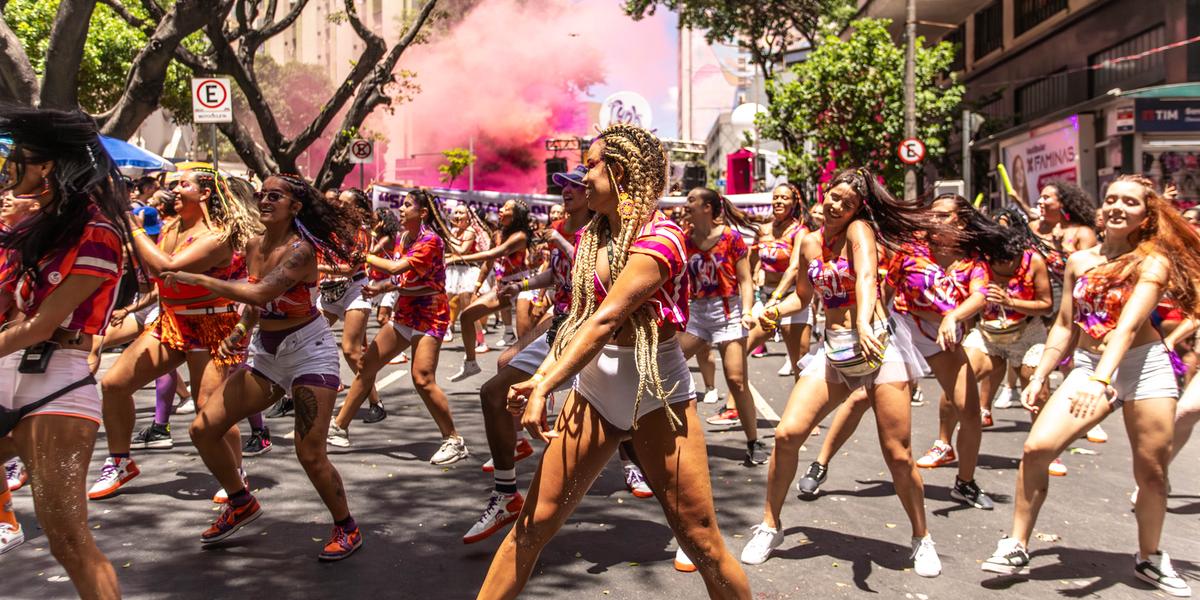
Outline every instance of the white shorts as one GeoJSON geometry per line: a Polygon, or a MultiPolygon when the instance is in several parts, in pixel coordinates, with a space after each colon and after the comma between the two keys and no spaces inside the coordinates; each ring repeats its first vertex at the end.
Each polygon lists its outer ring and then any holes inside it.
{"type": "MultiPolygon", "coordinates": [[[[630,430],[635,422],[634,407],[638,383],[638,374],[634,348],[606,344],[598,355],[581,370],[574,384],[574,388],[608,423],[621,430],[630,430]]],[[[667,404],[690,401],[695,398],[695,389],[691,374],[677,339],[661,340],[658,347],[658,369],[664,391],[668,392],[667,404]]],[[[652,392],[644,394],[637,408],[636,421],[656,410],[664,408],[663,400],[655,397],[652,392]]]]}
{"type": "MultiPolygon", "coordinates": [[[[545,334],[539,336],[518,352],[507,366],[532,375],[542,364],[551,351],[550,346],[545,334]]],[[[572,386],[573,380],[568,380],[553,391],[560,391],[568,389],[572,386]]]]}
{"type": "MultiPolygon", "coordinates": [[[[340,349],[334,338],[332,331],[323,317],[317,317],[299,329],[288,334],[278,345],[274,353],[269,352],[263,342],[263,330],[257,330],[249,347],[247,364],[254,373],[289,391],[296,385],[309,385],[337,389],[340,382],[340,349]]],[[[271,332],[266,332],[268,338],[272,337],[271,332]]]]}
{"type": "MultiPolygon", "coordinates": [[[[926,335],[923,331],[935,335],[938,326],[922,321],[918,325],[918,319],[906,313],[896,314],[897,329],[907,329],[909,336],[912,340],[912,345],[923,358],[931,357],[943,351],[936,341],[926,335]]],[[[960,341],[965,341],[966,335],[963,326],[959,323],[959,331],[960,341]]]]}
{"type": "Polygon", "coordinates": [[[861,376],[848,376],[832,366],[827,359],[828,347],[847,347],[858,344],[858,335],[856,330],[833,330],[825,332],[826,341],[819,345],[813,344],[819,348],[801,372],[799,377],[810,377],[844,384],[851,389],[871,385],[914,381],[922,375],[923,361],[913,346],[908,332],[903,326],[889,326],[890,336],[878,369],[872,374],[861,376]]]}
{"type": "MultiPolygon", "coordinates": [[[[357,301],[361,299],[361,290],[367,282],[366,276],[361,276],[358,280],[352,281],[341,298],[334,302],[327,303],[322,295],[318,293],[318,308],[323,312],[331,314],[339,319],[343,319],[347,310],[351,310],[351,306],[357,301]]],[[[369,304],[365,308],[370,309],[369,304]]]]}
{"type": "MultiPolygon", "coordinates": [[[[480,266],[464,265],[458,264],[446,266],[446,293],[451,296],[460,294],[471,293],[475,291],[474,286],[475,282],[479,280],[480,266]]],[[[481,288],[481,294],[485,289],[481,288]]],[[[485,287],[488,287],[485,281],[485,287]]]]}
{"type": "MultiPolygon", "coordinates": [[[[779,321],[779,325],[812,325],[812,303],[800,312],[784,316],[779,321]]],[[[774,293],[776,288],[773,286],[764,286],[762,289],[763,295],[769,297],[774,293]]],[[[761,309],[765,306],[760,302],[756,302],[754,309],[754,314],[760,314],[761,309]]]]}
{"type": "Polygon", "coordinates": [[[399,291],[391,291],[381,296],[380,305],[381,307],[390,309],[394,307],[397,301],[399,295],[399,291]]]}
{"type": "Polygon", "coordinates": [[[685,332],[712,344],[718,344],[748,337],[748,331],[741,325],[741,301],[739,297],[731,296],[724,298],[717,297],[692,299],[689,306],[689,316],[685,332]]]}
{"type": "MultiPolygon", "coordinates": [[[[1109,401],[1115,408],[1125,402],[1156,398],[1178,398],[1180,394],[1177,380],[1165,344],[1157,341],[1128,349],[1112,376],[1111,387],[1117,392],[1109,401]]],[[[1101,355],[1077,349],[1074,355],[1075,365],[1059,389],[1083,385],[1093,373],[1101,355]]]]}
{"type": "Polygon", "coordinates": [[[963,348],[976,348],[991,357],[999,358],[1008,362],[1010,366],[1025,366],[1036,367],[1040,357],[1040,352],[1034,353],[1029,352],[1034,346],[1043,344],[1047,335],[1046,327],[1040,318],[1029,318],[1027,323],[1021,335],[1017,340],[1004,344],[998,344],[988,341],[979,328],[972,328],[964,339],[962,344],[963,348]]]}
{"type": "MultiPolygon", "coordinates": [[[[375,294],[369,297],[364,296],[360,291],[358,298],[352,301],[346,311],[359,310],[365,310],[370,311],[381,305],[382,301],[392,292],[385,294],[375,294]]],[[[368,281],[364,288],[372,282],[368,281]]],[[[393,304],[388,306],[394,306],[394,299],[393,304]]]]}
{"type": "MultiPolygon", "coordinates": [[[[10,410],[16,410],[33,403],[89,375],[88,351],[72,349],[58,349],[51,357],[44,374],[22,374],[17,370],[25,350],[19,350],[0,359],[0,405],[10,410]]],[[[101,400],[96,384],[80,386],[27,415],[57,415],[78,417],[101,423],[101,400]]]]}
{"type": "Polygon", "coordinates": [[[156,302],[138,311],[132,313],[139,326],[144,327],[148,324],[152,324],[158,318],[160,311],[160,304],[156,302]]]}

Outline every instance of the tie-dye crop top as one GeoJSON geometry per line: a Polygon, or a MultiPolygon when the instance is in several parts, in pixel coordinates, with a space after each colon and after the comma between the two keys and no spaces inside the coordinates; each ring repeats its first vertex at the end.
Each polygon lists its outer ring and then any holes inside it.
{"type": "Polygon", "coordinates": [[[933,259],[927,244],[908,244],[895,255],[889,266],[888,281],[897,291],[893,307],[899,314],[926,310],[944,316],[974,294],[986,295],[987,286],[991,279],[991,271],[986,262],[978,258],[970,257],[960,259],[944,268],[933,259]]]}

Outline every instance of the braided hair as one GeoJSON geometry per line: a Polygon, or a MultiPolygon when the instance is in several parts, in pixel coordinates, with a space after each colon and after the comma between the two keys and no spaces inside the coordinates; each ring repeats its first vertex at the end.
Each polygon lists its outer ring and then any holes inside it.
{"type": "Polygon", "coordinates": [[[262,225],[254,213],[247,209],[247,204],[236,195],[226,178],[211,166],[197,166],[190,170],[191,176],[199,188],[211,192],[203,206],[206,223],[217,231],[217,239],[221,244],[229,243],[235,252],[244,250],[248,241],[262,231],[262,225]]]}
{"type": "MultiPolygon", "coordinates": [[[[608,218],[595,214],[584,230],[577,248],[576,261],[572,274],[572,296],[570,310],[555,339],[554,352],[558,357],[582,326],[596,311],[598,306],[593,281],[601,235],[606,233],[615,246],[609,266],[612,281],[616,281],[627,264],[630,246],[643,227],[655,217],[659,200],[667,185],[667,157],[662,143],[650,131],[628,124],[615,124],[604,130],[597,140],[604,142],[602,156],[605,163],[620,165],[624,171],[624,181],[618,181],[609,170],[615,192],[632,200],[632,211],[621,216],[620,231],[611,233],[608,218]]],[[[659,332],[655,310],[646,302],[629,316],[629,323],[635,334],[635,360],[638,382],[633,411],[636,416],[642,397],[648,394],[658,397],[662,401],[673,429],[683,424],[665,401],[674,390],[664,390],[657,359],[659,332]]]]}

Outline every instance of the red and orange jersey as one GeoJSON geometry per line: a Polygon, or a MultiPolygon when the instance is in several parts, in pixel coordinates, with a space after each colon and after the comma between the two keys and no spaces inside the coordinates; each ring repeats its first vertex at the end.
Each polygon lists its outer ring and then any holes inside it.
{"type": "MultiPolygon", "coordinates": [[[[571,297],[572,275],[574,256],[565,252],[554,243],[550,243],[549,268],[553,274],[553,309],[560,314],[565,314],[570,310],[571,297]]],[[[566,239],[571,240],[577,245],[582,228],[574,234],[568,235],[565,231],[565,220],[559,220],[550,226],[566,239]]]]}
{"type": "MultiPolygon", "coordinates": [[[[1037,251],[1029,247],[1023,254],[1017,269],[1005,285],[1007,292],[1011,298],[1028,301],[1036,299],[1036,292],[1032,264],[1033,256],[1037,251]]],[[[982,315],[985,321],[1002,321],[1008,324],[1016,324],[1026,318],[1025,314],[1012,310],[1003,310],[1000,305],[993,303],[987,303],[982,315]]]]}
{"type": "Polygon", "coordinates": [[[445,292],[446,275],[444,257],[444,240],[428,228],[423,225],[415,239],[406,246],[398,245],[396,249],[397,260],[407,260],[410,268],[402,273],[399,277],[398,285],[402,288],[424,287],[439,292],[445,292]]]}
{"type": "Polygon", "coordinates": [[[764,271],[775,273],[783,273],[789,265],[792,253],[798,240],[803,238],[807,231],[798,221],[793,221],[779,237],[760,241],[755,244],[760,262],[764,271]]]}
{"type": "Polygon", "coordinates": [[[736,263],[748,255],[748,249],[740,234],[732,228],[726,227],[718,240],[709,250],[703,250],[694,244],[690,236],[685,238],[685,244],[692,294],[695,298],[728,297],[737,294],[738,290],[736,263]]]}
{"type": "Polygon", "coordinates": [[[887,280],[897,291],[894,303],[895,312],[906,313],[917,311],[928,311],[944,316],[974,294],[986,295],[987,286],[991,279],[991,269],[984,260],[974,257],[962,258],[944,268],[933,259],[928,246],[924,244],[908,244],[904,250],[895,256],[888,268],[887,280]]]}
{"type": "MultiPolygon", "coordinates": [[[[632,254],[641,254],[651,257],[667,270],[668,278],[654,294],[649,301],[654,307],[659,320],[671,323],[682,329],[687,324],[690,287],[686,258],[686,237],[680,226],[666,217],[661,211],[657,211],[653,217],[639,230],[628,251],[632,254]]],[[[603,300],[604,290],[597,276],[595,281],[600,294],[597,300],[603,300]]]]}

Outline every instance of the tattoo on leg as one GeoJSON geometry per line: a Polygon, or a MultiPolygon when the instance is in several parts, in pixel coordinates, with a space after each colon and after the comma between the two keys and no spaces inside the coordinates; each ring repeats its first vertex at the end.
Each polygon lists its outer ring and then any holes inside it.
{"type": "Polygon", "coordinates": [[[295,409],[296,435],[298,440],[304,439],[312,429],[318,414],[318,403],[315,394],[311,389],[304,387],[293,388],[293,397],[295,409]]]}

